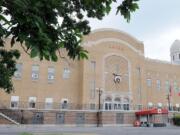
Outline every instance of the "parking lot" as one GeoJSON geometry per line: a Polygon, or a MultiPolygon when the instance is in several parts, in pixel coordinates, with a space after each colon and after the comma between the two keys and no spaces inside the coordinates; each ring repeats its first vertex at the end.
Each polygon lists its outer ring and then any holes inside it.
{"type": "Polygon", "coordinates": [[[58,135],[62,134],[75,135],[179,135],[180,133],[180,128],[178,127],[171,126],[165,127],[159,127],[157,128],[153,127],[147,128],[143,127],[139,128],[135,127],[95,127],[64,127],[52,125],[47,126],[47,125],[40,126],[36,125],[28,126],[12,126],[8,125],[10,126],[0,126],[0,135],[19,135],[23,132],[33,133],[35,135],[40,135],[38,134],[45,135],[53,135],[57,134],[58,135]]]}

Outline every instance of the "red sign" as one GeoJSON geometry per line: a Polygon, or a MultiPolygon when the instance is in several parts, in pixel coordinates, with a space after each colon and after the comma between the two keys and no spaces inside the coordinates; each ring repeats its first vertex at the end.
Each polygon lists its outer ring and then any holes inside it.
{"type": "Polygon", "coordinates": [[[152,109],[142,110],[135,113],[137,115],[144,115],[157,114],[168,114],[168,110],[166,109],[159,109],[156,108],[152,109]]]}

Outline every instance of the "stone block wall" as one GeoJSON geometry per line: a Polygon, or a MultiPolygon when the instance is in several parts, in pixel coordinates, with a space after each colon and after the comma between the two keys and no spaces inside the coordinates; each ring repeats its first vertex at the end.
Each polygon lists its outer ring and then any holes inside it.
{"type": "MultiPolygon", "coordinates": [[[[96,126],[97,124],[98,119],[96,111],[85,111],[81,110],[77,111],[63,110],[65,111],[51,110],[19,110],[18,113],[12,113],[13,111],[16,112],[18,111],[16,110],[9,110],[11,113],[12,114],[16,114],[16,119],[17,117],[19,121],[18,122],[22,124],[50,124],[69,125],[89,125],[96,126]]],[[[99,116],[100,124],[105,125],[133,124],[134,120],[135,120],[135,116],[134,112],[122,112],[106,111],[102,111],[99,116]]],[[[10,124],[1,119],[0,124],[10,124]]],[[[8,116],[13,119],[14,116],[10,116],[10,113],[9,114],[7,109],[5,112],[6,113],[7,111],[8,116]]]]}

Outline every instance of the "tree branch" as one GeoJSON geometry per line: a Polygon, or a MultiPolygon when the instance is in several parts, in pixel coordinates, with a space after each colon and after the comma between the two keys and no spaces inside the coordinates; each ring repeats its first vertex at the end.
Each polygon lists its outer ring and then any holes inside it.
{"type": "Polygon", "coordinates": [[[29,55],[31,54],[27,51],[29,50],[27,49],[21,44],[22,49],[26,52],[24,53],[27,53],[29,55]]]}

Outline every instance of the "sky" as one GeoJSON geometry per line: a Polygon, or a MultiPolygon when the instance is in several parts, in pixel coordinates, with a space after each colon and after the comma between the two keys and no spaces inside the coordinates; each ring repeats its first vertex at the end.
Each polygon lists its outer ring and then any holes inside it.
{"type": "MultiPolygon", "coordinates": [[[[110,14],[100,21],[96,19],[89,19],[92,30],[100,28],[111,28],[118,29],[127,33],[131,35],[144,43],[145,52],[145,56],[153,59],[157,59],[161,60],[170,61],[170,47],[172,44],[176,39],[180,39],[180,0],[141,0],[137,3],[139,3],[139,9],[135,12],[132,14],[130,23],[128,23],[119,15],[114,15],[116,14],[116,10],[117,4],[113,4],[113,8],[110,14]]],[[[123,0],[118,0],[116,1],[120,2],[123,0]]]]}

